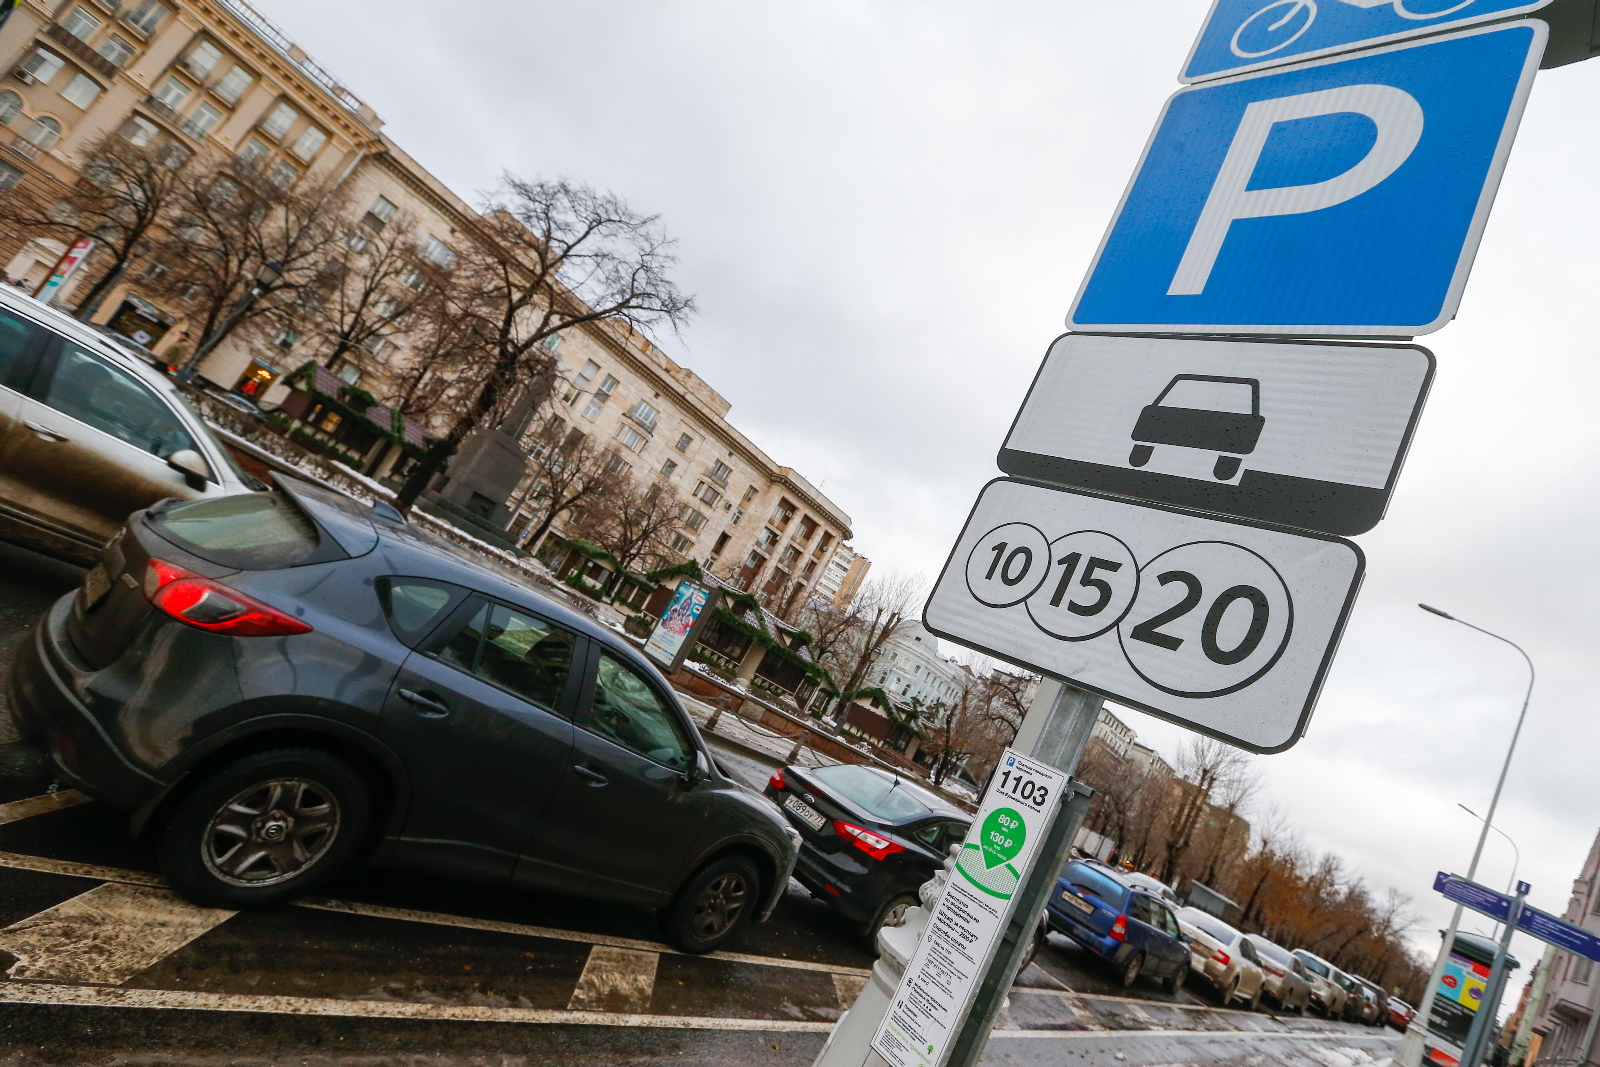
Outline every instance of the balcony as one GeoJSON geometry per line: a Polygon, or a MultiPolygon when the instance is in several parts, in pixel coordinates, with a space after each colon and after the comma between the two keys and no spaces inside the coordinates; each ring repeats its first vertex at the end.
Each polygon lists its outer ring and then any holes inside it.
{"type": "Polygon", "coordinates": [[[105,78],[110,79],[115,77],[118,67],[58,24],[52,24],[45,29],[45,35],[80,62],[105,78]]]}
{"type": "Polygon", "coordinates": [[[170,106],[152,94],[139,103],[146,111],[171,129],[194,141],[203,141],[209,136],[210,130],[183,116],[170,106]]]}
{"type": "Polygon", "coordinates": [[[18,134],[11,138],[7,144],[10,149],[28,160],[36,160],[41,153],[41,149],[18,134]]]}

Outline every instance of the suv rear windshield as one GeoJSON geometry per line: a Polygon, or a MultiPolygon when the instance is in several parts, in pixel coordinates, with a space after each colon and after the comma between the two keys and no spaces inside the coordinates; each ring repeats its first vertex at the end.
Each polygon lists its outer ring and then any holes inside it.
{"type": "Polygon", "coordinates": [[[1075,861],[1066,864],[1060,876],[1070,884],[1091,892],[1109,905],[1120,909],[1124,904],[1128,895],[1128,888],[1094,867],[1075,861]]]}
{"type": "Polygon", "coordinates": [[[832,790],[874,816],[887,821],[894,821],[928,814],[933,808],[916,794],[921,791],[892,775],[865,766],[842,764],[810,772],[832,790]]]}
{"type": "Polygon", "coordinates": [[[333,555],[322,549],[323,541],[317,527],[281,492],[257,492],[175,504],[153,509],[146,519],[156,532],[201,558],[222,566],[248,570],[266,570],[290,567],[344,555],[333,545],[333,555]]]}

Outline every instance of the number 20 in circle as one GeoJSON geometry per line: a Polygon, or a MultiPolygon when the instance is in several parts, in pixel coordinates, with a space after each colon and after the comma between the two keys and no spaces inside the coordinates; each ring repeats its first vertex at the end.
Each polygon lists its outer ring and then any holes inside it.
{"type": "Polygon", "coordinates": [[[1010,607],[1027,599],[1043,584],[1051,568],[1051,546],[1044,534],[1034,526],[1024,523],[1008,523],[986,533],[969,554],[966,566],[967,585],[974,598],[987,606],[999,608],[1010,607]]]}
{"type": "Polygon", "coordinates": [[[1139,588],[1132,607],[1117,629],[1129,665],[1148,683],[1170,694],[1187,697],[1215,697],[1238,691],[1258,680],[1276,664],[1289,642],[1293,624],[1293,605],[1289,590],[1277,571],[1260,555],[1230,542],[1204,541],[1182,545],[1156,556],[1141,569],[1139,588]]]}
{"type": "Polygon", "coordinates": [[[1109,534],[1094,530],[1082,530],[1060,537],[1051,543],[1051,574],[1026,602],[1027,612],[1037,627],[1051,636],[1064,641],[1085,641],[1101,635],[1115,627],[1133,606],[1139,587],[1139,565],[1127,545],[1109,534]]]}

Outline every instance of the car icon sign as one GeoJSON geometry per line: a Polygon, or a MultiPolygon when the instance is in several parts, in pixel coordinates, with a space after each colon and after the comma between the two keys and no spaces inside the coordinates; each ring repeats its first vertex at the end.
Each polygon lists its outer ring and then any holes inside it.
{"type": "Polygon", "coordinates": [[[1204,375],[1181,374],[1174,376],[1155,401],[1143,408],[1130,436],[1135,443],[1130,453],[1129,464],[1141,468],[1151,460],[1156,446],[1180,447],[1219,453],[1212,475],[1225,482],[1238,474],[1242,456],[1252,453],[1257,445],[1266,420],[1260,413],[1260,387],[1258,379],[1204,375]]]}

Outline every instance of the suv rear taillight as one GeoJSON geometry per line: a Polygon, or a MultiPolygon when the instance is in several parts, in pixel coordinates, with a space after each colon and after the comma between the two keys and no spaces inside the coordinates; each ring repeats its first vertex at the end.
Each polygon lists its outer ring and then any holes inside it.
{"type": "Polygon", "coordinates": [[[240,637],[287,636],[311,632],[311,626],[219,583],[195,574],[173,564],[153,558],[148,561],[143,587],[145,595],[153,606],[175,620],[206,631],[240,637]]]}
{"type": "Polygon", "coordinates": [[[892,854],[903,851],[904,846],[865,829],[836,819],[833,824],[836,833],[850,842],[874,859],[881,860],[892,854]]]}
{"type": "Polygon", "coordinates": [[[1227,952],[1220,948],[1213,952],[1213,959],[1221,965],[1226,966],[1231,962],[1231,957],[1227,952]]]}
{"type": "Polygon", "coordinates": [[[769,779],[769,787],[775,791],[782,791],[786,786],[782,768],[778,768],[769,779]]]}
{"type": "Polygon", "coordinates": [[[1119,914],[1112,924],[1109,930],[1109,936],[1115,940],[1121,942],[1126,940],[1127,926],[1127,916],[1124,914],[1119,914]]]}

